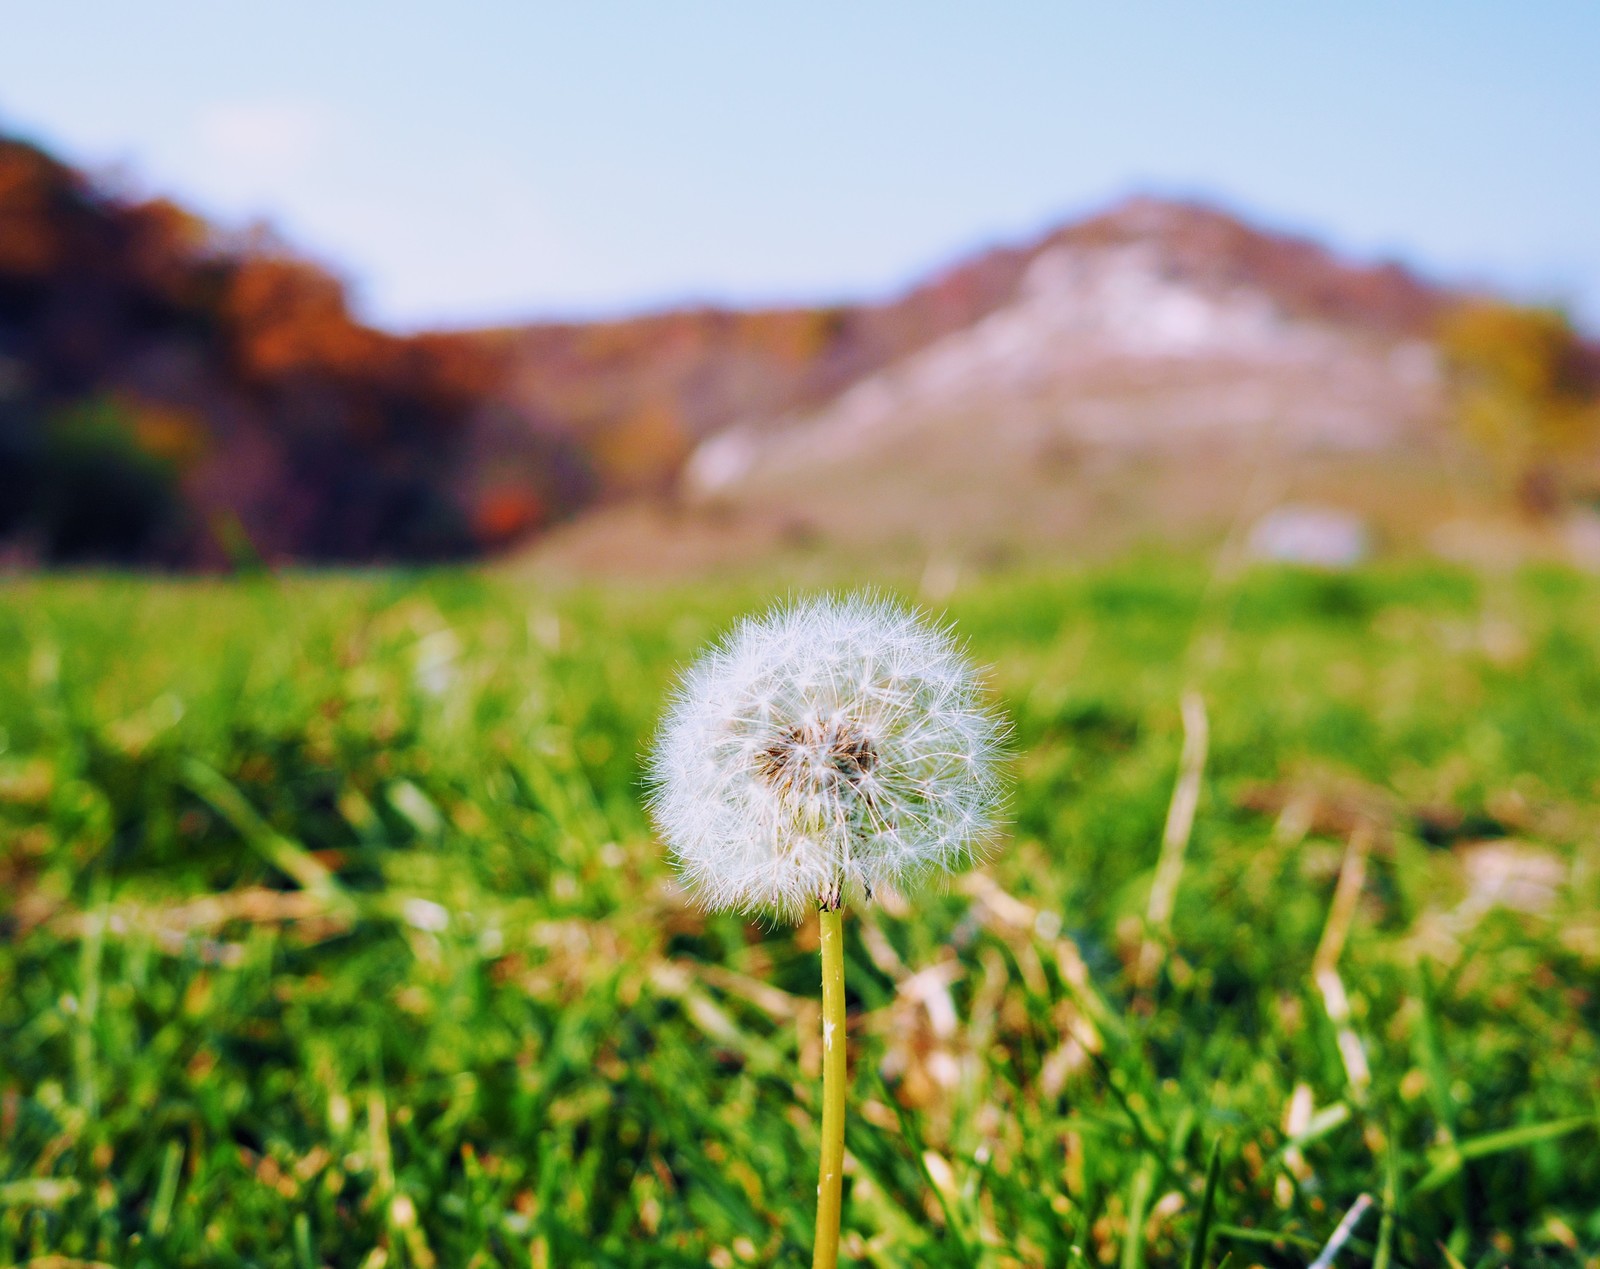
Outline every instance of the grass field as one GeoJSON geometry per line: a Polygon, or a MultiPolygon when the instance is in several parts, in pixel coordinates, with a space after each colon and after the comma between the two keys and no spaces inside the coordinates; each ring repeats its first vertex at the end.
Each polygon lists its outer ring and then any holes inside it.
{"type": "MultiPolygon", "coordinates": [[[[151,1265],[711,1265],[808,1263],[820,1093],[816,933],[699,915],[678,893],[640,807],[639,759],[676,666],[761,594],[749,587],[543,593],[502,578],[455,575],[217,582],[68,579],[9,582],[0,607],[0,1263],[151,1265]]],[[[944,891],[847,914],[852,1092],[845,1259],[877,1265],[1176,1265],[1189,1253],[1211,1144],[1223,1160],[1207,1264],[1306,1266],[1360,1195],[1372,1199],[1338,1265],[1600,1265],[1600,582],[1551,571],[1491,578],[1403,564],[1338,578],[1270,570],[1207,589],[1206,570],[1159,559],[1064,577],[984,582],[949,605],[1016,726],[1013,830],[990,863],[944,891]],[[1179,702],[1192,685],[1210,724],[1197,810],[1167,921],[1146,919],[1184,735],[1179,702]]]]}

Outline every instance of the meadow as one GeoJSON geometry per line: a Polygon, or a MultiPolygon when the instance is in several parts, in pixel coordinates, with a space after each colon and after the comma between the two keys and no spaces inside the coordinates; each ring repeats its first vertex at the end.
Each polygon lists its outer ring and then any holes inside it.
{"type": "MultiPolygon", "coordinates": [[[[699,913],[678,890],[641,807],[640,761],[674,672],[703,642],[767,597],[757,585],[548,589],[504,575],[460,573],[158,581],[102,577],[9,580],[0,604],[0,1264],[383,1266],[809,1264],[820,1093],[816,932],[699,913]]],[[[1205,1264],[1307,1266],[1354,1204],[1364,1207],[1337,1265],[1600,1265],[1600,580],[1551,569],[1488,575],[1402,562],[1338,576],[1264,568],[1222,579],[1181,558],[975,582],[945,604],[1015,723],[1011,827],[990,861],[947,887],[847,913],[851,1080],[844,1260],[880,1266],[1191,1265],[1212,1145],[1221,1161],[1205,1264]],[[1165,832],[1185,744],[1185,692],[1194,825],[1165,832]]]]}

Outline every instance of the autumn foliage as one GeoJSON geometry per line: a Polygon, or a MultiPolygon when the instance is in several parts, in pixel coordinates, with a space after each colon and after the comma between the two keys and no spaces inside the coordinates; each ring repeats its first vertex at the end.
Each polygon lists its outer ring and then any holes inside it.
{"type": "Polygon", "coordinates": [[[0,139],[0,553],[26,561],[217,566],[244,552],[267,561],[401,561],[452,558],[506,543],[582,506],[595,492],[587,461],[575,445],[508,401],[504,360],[486,347],[438,337],[395,337],[353,319],[340,281],[261,236],[231,244],[171,202],[120,202],[32,145],[0,139]],[[498,464],[484,462],[484,437],[515,437],[498,464]],[[508,489],[521,510],[506,516],[508,489]]]}
{"type": "Polygon", "coordinates": [[[1584,462],[1593,458],[1600,439],[1600,352],[1583,341],[1565,314],[1556,309],[1518,306],[1496,301],[1476,301],[1453,310],[1441,324],[1440,343],[1449,371],[1455,412],[1464,430],[1492,457],[1526,512],[1544,516],[1559,509],[1584,462]]]}
{"type": "MultiPolygon", "coordinates": [[[[969,329],[1016,299],[1041,252],[1160,245],[1164,270],[1201,288],[1265,290],[1288,317],[1362,326],[1386,337],[1428,338],[1446,297],[1398,266],[1352,267],[1310,241],[1262,232],[1205,205],[1138,198],[1025,245],[992,247],[882,302],[742,310],[702,305],[607,321],[546,322],[494,330],[398,336],[357,320],[339,280],[262,231],[228,237],[172,202],[117,198],[34,146],[0,137],[0,564],[105,562],[190,568],[244,563],[429,561],[509,549],[598,501],[670,497],[684,463],[702,438],[730,427],[776,428],[949,335],[969,329]]],[[[1483,363],[1470,321],[1462,334],[1463,365],[1483,363]]],[[[1545,463],[1545,440],[1527,450],[1545,463]]]]}

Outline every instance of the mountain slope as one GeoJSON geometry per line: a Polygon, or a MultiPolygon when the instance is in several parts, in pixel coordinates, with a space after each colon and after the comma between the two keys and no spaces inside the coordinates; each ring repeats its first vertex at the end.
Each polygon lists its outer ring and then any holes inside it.
{"type": "Polygon", "coordinates": [[[1452,296],[1393,266],[1352,266],[1310,241],[1262,231],[1211,207],[1138,198],[1027,243],[980,252],[886,302],[750,311],[690,308],[613,321],[400,337],[365,326],[350,313],[340,281],[265,235],[227,238],[172,203],[124,201],[34,146],[0,137],[0,563],[114,563],[206,568],[233,562],[383,562],[479,555],[528,541],[583,568],[754,558],[782,543],[989,555],[1081,545],[1092,536],[1207,532],[1238,509],[1241,489],[1267,471],[1349,484],[1367,497],[1429,464],[1439,388],[1427,337],[1452,296]]]}
{"type": "Polygon", "coordinates": [[[1453,297],[1394,266],[1352,266],[1311,242],[1265,233],[1212,208],[1142,198],[1048,236],[1031,247],[982,256],[892,305],[850,310],[839,329],[894,329],[854,364],[868,368],[831,396],[775,393],[699,422],[702,435],[685,463],[673,513],[653,516],[636,508],[593,517],[556,537],[557,551],[589,568],[632,554],[654,561],[718,559],[785,543],[988,557],[1156,536],[1216,532],[1238,515],[1252,489],[1342,498],[1365,511],[1418,508],[1420,485],[1438,491],[1440,376],[1427,335],[1453,297]],[[917,321],[929,292],[958,278],[969,302],[954,321],[917,321]]]}
{"type": "MultiPolygon", "coordinates": [[[[880,372],[1003,311],[1014,311],[1013,328],[1032,323],[1027,301],[1038,297],[1041,276],[1072,261],[1092,261],[1119,251],[1148,253],[1168,291],[1180,287],[1261,295],[1256,304],[1293,319],[1356,327],[1393,340],[1426,333],[1447,297],[1396,266],[1351,267],[1310,241],[1255,230],[1230,215],[1198,205],[1137,198],[1099,216],[1062,228],[1028,247],[999,247],[966,260],[887,302],[785,310],[686,309],[632,319],[582,324],[544,324],[462,337],[503,357],[515,368],[515,398],[524,408],[616,459],[612,487],[627,491],[670,483],[676,460],[704,438],[734,426],[759,430],[785,426],[795,413],[816,410],[880,372]]],[[[1108,317],[1131,330],[1155,318],[1154,338],[1183,339],[1182,324],[1205,316],[1185,312],[1182,296],[1108,292],[1082,297],[1080,326],[1107,302],[1119,309],[1108,317]],[[1168,306],[1152,316],[1149,304],[1168,306]]],[[[1003,322],[986,327],[989,338],[1010,339],[1003,322]]]]}

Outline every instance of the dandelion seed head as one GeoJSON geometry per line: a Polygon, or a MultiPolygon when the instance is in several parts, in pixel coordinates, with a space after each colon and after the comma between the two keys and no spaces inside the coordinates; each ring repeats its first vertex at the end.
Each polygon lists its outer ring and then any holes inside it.
{"type": "Polygon", "coordinates": [[[652,816],[688,887],[707,907],[762,912],[797,921],[812,906],[885,890],[906,891],[930,875],[960,868],[980,853],[991,837],[1003,792],[996,765],[1005,725],[984,702],[976,673],[950,634],[896,603],[866,594],[798,601],[744,621],[689,669],[673,699],[649,760],[652,816]]]}

